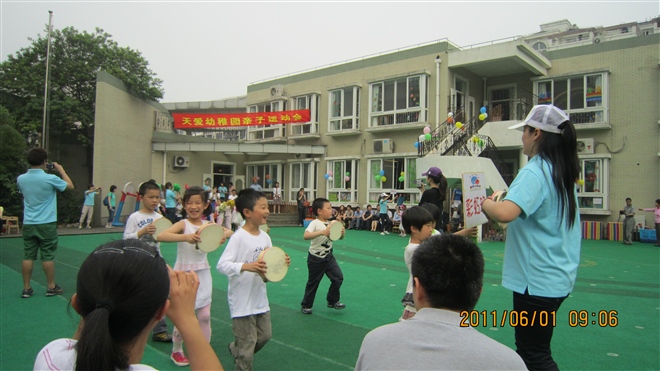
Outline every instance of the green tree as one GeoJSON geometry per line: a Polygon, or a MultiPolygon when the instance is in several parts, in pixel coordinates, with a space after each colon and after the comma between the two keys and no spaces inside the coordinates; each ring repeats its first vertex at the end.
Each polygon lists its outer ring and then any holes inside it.
{"type": "Polygon", "coordinates": [[[24,138],[14,127],[15,123],[15,119],[4,106],[0,105],[0,206],[4,206],[6,215],[18,216],[22,215],[22,198],[18,191],[16,180],[17,176],[25,171],[26,167],[25,157],[26,145],[24,138]]]}
{"type": "MultiPolygon", "coordinates": [[[[53,29],[50,62],[49,132],[75,136],[80,143],[91,147],[91,136],[94,119],[96,92],[96,75],[100,70],[104,70],[125,82],[137,97],[156,101],[163,96],[162,82],[151,69],[139,51],[126,47],[121,47],[113,40],[111,35],[98,28],[92,33],[78,31],[71,26],[60,30],[53,29]]],[[[2,100],[15,117],[17,129],[31,145],[41,132],[43,114],[45,67],[48,37],[39,35],[36,39],[29,38],[31,45],[16,52],[0,64],[0,81],[3,88],[2,100]]]]}

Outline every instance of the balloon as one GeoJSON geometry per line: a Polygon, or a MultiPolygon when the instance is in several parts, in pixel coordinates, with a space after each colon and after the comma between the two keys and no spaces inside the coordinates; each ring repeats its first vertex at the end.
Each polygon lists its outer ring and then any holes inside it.
{"type": "Polygon", "coordinates": [[[488,117],[488,114],[486,113],[483,114],[485,119],[486,118],[488,117]]]}
{"type": "Polygon", "coordinates": [[[453,116],[453,112],[449,112],[448,115],[449,118],[452,118],[453,116]]]}
{"type": "Polygon", "coordinates": [[[486,107],[484,106],[480,108],[480,113],[484,114],[485,112],[486,114],[486,107]]]}
{"type": "Polygon", "coordinates": [[[415,148],[419,148],[419,142],[414,142],[414,146],[415,148]]]}
{"type": "Polygon", "coordinates": [[[382,176],[380,179],[381,182],[386,182],[386,180],[387,180],[385,176],[382,176]]]}
{"type": "Polygon", "coordinates": [[[188,184],[184,184],[186,185],[184,186],[186,190],[189,188],[188,184]]]}
{"type": "Polygon", "coordinates": [[[331,181],[329,182],[333,181],[333,177],[329,176],[331,177],[328,177],[328,181],[331,181]]]}
{"type": "Polygon", "coordinates": [[[463,126],[464,125],[460,122],[457,122],[456,124],[456,128],[461,129],[463,126]]]}
{"type": "Polygon", "coordinates": [[[479,115],[479,119],[482,121],[486,119],[486,114],[482,113],[479,115]]]}
{"type": "Polygon", "coordinates": [[[347,182],[350,181],[350,177],[349,176],[345,176],[344,180],[347,182]]]}
{"type": "Polygon", "coordinates": [[[379,173],[380,175],[381,176],[385,175],[385,171],[381,169],[379,173]]]}
{"type": "Polygon", "coordinates": [[[425,134],[425,139],[427,140],[431,140],[431,136],[432,137],[430,133],[426,133],[428,134],[425,134]]]}
{"type": "Polygon", "coordinates": [[[449,124],[453,124],[454,123],[454,119],[450,117],[450,118],[447,119],[447,121],[449,124]]]}
{"type": "Polygon", "coordinates": [[[401,176],[397,179],[401,182],[403,182],[405,179],[405,177],[403,176],[401,176]]]}
{"type": "Polygon", "coordinates": [[[328,171],[328,173],[326,173],[330,176],[333,176],[333,172],[332,171],[328,171]]]}
{"type": "Polygon", "coordinates": [[[324,174],[324,178],[327,180],[329,177],[329,175],[328,174],[324,174]]]}
{"type": "Polygon", "coordinates": [[[431,130],[429,126],[426,126],[425,128],[424,126],[423,133],[426,134],[430,133],[431,130]]]}
{"type": "Polygon", "coordinates": [[[350,176],[350,172],[346,172],[345,174],[346,176],[350,176]]]}
{"type": "Polygon", "coordinates": [[[173,190],[176,192],[180,192],[181,188],[181,185],[177,183],[176,182],[173,186],[173,190]]]}
{"type": "Polygon", "coordinates": [[[382,176],[378,174],[376,176],[375,174],[375,179],[378,183],[380,181],[381,177],[382,176]]]}
{"type": "Polygon", "coordinates": [[[419,136],[419,141],[421,142],[425,140],[425,135],[423,134],[419,136]]]}
{"type": "Polygon", "coordinates": [[[267,179],[266,181],[269,185],[270,183],[271,185],[272,181],[271,179],[267,179]]]}

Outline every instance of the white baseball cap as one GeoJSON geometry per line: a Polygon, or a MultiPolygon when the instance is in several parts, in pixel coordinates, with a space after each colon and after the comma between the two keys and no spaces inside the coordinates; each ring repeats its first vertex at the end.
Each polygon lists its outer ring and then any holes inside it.
{"type": "Polygon", "coordinates": [[[510,129],[521,129],[526,125],[539,129],[546,132],[561,134],[564,130],[558,128],[559,125],[571,119],[565,112],[553,105],[538,105],[533,107],[523,122],[507,127],[510,129]]]}

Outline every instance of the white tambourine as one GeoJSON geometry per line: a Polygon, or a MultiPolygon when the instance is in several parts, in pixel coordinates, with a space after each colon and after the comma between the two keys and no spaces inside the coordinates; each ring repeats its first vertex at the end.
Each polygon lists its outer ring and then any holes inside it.
{"type": "Polygon", "coordinates": [[[200,237],[201,241],[196,244],[196,248],[201,251],[208,253],[215,251],[220,245],[224,237],[224,229],[220,225],[213,223],[208,223],[199,228],[197,233],[200,237]]]}
{"type": "Polygon", "coordinates": [[[272,282],[279,282],[285,277],[288,271],[288,266],[286,262],[286,253],[280,248],[275,246],[264,249],[259,255],[258,259],[263,261],[267,264],[267,269],[266,273],[260,274],[263,277],[272,282]]]}
{"type": "Polygon", "coordinates": [[[158,239],[158,235],[164,231],[172,226],[172,223],[167,218],[163,217],[162,217],[153,222],[153,223],[156,227],[156,231],[153,235],[153,236],[156,240],[158,239]]]}
{"type": "Polygon", "coordinates": [[[329,238],[333,241],[339,240],[341,238],[342,234],[343,226],[342,222],[338,221],[332,221],[329,226],[330,232],[329,238]]]}

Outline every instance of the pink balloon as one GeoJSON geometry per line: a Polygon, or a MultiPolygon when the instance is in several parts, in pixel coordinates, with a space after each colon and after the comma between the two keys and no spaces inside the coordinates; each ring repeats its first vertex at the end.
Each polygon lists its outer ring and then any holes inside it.
{"type": "Polygon", "coordinates": [[[426,126],[425,128],[424,126],[423,133],[426,134],[430,133],[431,130],[430,127],[426,126]]]}
{"type": "Polygon", "coordinates": [[[326,173],[330,176],[333,176],[333,172],[332,171],[328,171],[328,173],[326,173]]]}
{"type": "Polygon", "coordinates": [[[349,176],[345,176],[345,178],[344,178],[346,182],[350,181],[350,177],[349,176]]]}

